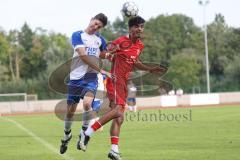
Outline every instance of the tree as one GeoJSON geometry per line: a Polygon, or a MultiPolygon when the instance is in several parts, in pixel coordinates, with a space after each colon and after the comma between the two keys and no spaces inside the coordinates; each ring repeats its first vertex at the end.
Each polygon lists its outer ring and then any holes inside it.
{"type": "Polygon", "coordinates": [[[5,81],[9,80],[8,69],[5,65],[2,65],[0,61],[0,81],[5,81]]]}
{"type": "Polygon", "coordinates": [[[8,72],[7,64],[7,60],[8,54],[9,56],[10,47],[5,35],[2,33],[0,33],[0,81],[4,81],[9,79],[8,72]]]}
{"type": "Polygon", "coordinates": [[[11,72],[11,74],[12,80],[17,81],[21,80],[20,79],[20,73],[21,69],[20,65],[22,60],[24,57],[24,51],[25,51],[22,45],[20,44],[19,43],[19,31],[15,30],[11,30],[9,33],[8,38],[8,40],[11,45],[10,52],[8,58],[9,56],[8,64],[9,62],[9,68],[11,72]]]}
{"type": "Polygon", "coordinates": [[[224,71],[224,67],[228,62],[229,64],[228,57],[228,53],[229,55],[227,43],[229,39],[230,31],[225,23],[224,17],[220,14],[217,14],[213,23],[211,23],[208,27],[208,39],[209,45],[210,73],[213,76],[217,79],[220,80],[223,75],[224,71]]]}
{"type": "MultiPolygon", "coordinates": [[[[240,56],[235,56],[233,61],[229,64],[226,66],[225,73],[226,76],[224,82],[225,80],[225,86],[227,86],[228,86],[228,90],[235,91],[239,91],[240,87],[240,62],[239,64],[240,60],[240,56]]],[[[227,89],[224,87],[225,91],[227,89]]]]}
{"type": "Polygon", "coordinates": [[[46,50],[45,55],[48,65],[49,65],[52,63],[58,63],[58,64],[66,61],[72,57],[73,51],[71,43],[69,38],[62,34],[58,33],[51,33],[50,35],[49,33],[48,42],[49,46],[48,47],[46,50]]]}
{"type": "Polygon", "coordinates": [[[155,18],[151,18],[147,23],[146,21],[145,30],[144,42],[145,46],[145,52],[142,58],[149,61],[164,61],[169,62],[171,56],[176,54],[180,51],[185,48],[197,48],[199,44],[200,36],[200,29],[194,24],[192,19],[186,16],[179,14],[175,14],[170,16],[160,15],[155,18]]]}
{"type": "Polygon", "coordinates": [[[44,57],[44,49],[43,44],[42,44],[40,39],[37,38],[39,37],[34,37],[33,41],[33,45],[31,49],[29,51],[28,55],[24,57],[21,65],[22,69],[21,76],[25,78],[30,78],[37,77],[41,72],[46,70],[47,68],[47,63],[44,57]]]}
{"type": "MultiPolygon", "coordinates": [[[[44,39],[31,30],[31,28],[25,23],[21,29],[19,33],[18,40],[19,44],[18,45],[21,49],[21,57],[19,60],[20,66],[19,68],[21,69],[20,73],[20,77],[25,78],[23,79],[32,78],[38,76],[38,74],[47,69],[47,63],[45,58],[44,55],[45,50],[47,50],[48,46],[48,45],[44,39]]],[[[39,27],[35,32],[40,31],[40,33],[44,33],[39,27]]]]}
{"type": "Polygon", "coordinates": [[[201,85],[200,84],[200,79],[199,75],[200,73],[201,65],[199,62],[199,60],[196,55],[195,56],[196,51],[192,49],[184,49],[178,54],[174,55],[171,57],[169,70],[165,78],[171,82],[174,86],[177,90],[177,88],[181,88],[186,92],[190,92],[192,88],[192,87],[201,85]]]}
{"type": "Polygon", "coordinates": [[[110,22],[108,22],[107,26],[100,30],[102,31],[100,31],[101,35],[103,35],[105,37],[106,41],[111,41],[117,38],[118,36],[117,35],[119,34],[114,33],[114,29],[112,25],[111,26],[110,22]]]}
{"type": "Polygon", "coordinates": [[[226,45],[228,48],[228,52],[227,57],[232,60],[236,59],[235,58],[235,56],[239,55],[240,51],[240,44],[239,46],[240,38],[240,28],[229,28],[229,32],[227,40],[227,44],[226,45]]]}
{"type": "Polygon", "coordinates": [[[3,62],[1,63],[6,62],[7,58],[6,58],[9,52],[9,48],[10,50],[9,45],[9,44],[7,40],[5,35],[2,33],[0,33],[0,61],[3,62]]]}
{"type": "Polygon", "coordinates": [[[25,50],[26,53],[28,53],[33,46],[33,38],[34,34],[30,27],[29,27],[27,23],[23,23],[25,24],[22,26],[20,33],[19,31],[19,35],[18,39],[19,37],[18,41],[19,39],[19,44],[22,45],[25,50]]]}
{"type": "Polygon", "coordinates": [[[121,36],[127,34],[128,32],[128,25],[127,21],[128,23],[128,18],[125,17],[124,16],[122,21],[118,16],[113,23],[112,25],[113,27],[113,33],[117,35],[117,36],[121,36]]]}

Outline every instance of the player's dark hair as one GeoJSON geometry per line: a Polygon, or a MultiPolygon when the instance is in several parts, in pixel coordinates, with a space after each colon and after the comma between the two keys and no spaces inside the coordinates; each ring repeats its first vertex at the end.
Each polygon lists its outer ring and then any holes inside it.
{"type": "Polygon", "coordinates": [[[144,23],[145,23],[145,21],[142,17],[138,16],[134,17],[133,17],[129,19],[128,23],[128,27],[131,28],[133,26],[138,25],[144,23]]]}
{"type": "Polygon", "coordinates": [[[95,19],[96,19],[102,22],[103,23],[103,27],[106,26],[108,20],[107,16],[102,13],[100,13],[96,15],[92,18],[95,19]]]}

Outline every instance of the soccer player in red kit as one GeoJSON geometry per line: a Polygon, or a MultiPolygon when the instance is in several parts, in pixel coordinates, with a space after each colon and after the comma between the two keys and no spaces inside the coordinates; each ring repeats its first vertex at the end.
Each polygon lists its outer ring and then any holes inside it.
{"type": "Polygon", "coordinates": [[[115,160],[120,160],[121,158],[119,151],[118,146],[120,131],[121,124],[123,123],[127,94],[127,81],[130,73],[134,67],[138,69],[157,73],[163,71],[164,69],[160,67],[155,67],[149,66],[142,64],[140,60],[139,61],[139,56],[142,51],[144,46],[140,38],[143,32],[145,20],[141,16],[137,16],[132,18],[128,21],[129,35],[122,36],[118,38],[112,42],[113,46],[119,46],[115,53],[112,61],[112,65],[111,72],[114,76],[114,78],[107,78],[107,90],[110,103],[111,110],[105,114],[97,121],[84,132],[83,143],[80,145],[82,150],[85,151],[90,138],[95,131],[108,122],[112,119],[112,124],[110,130],[111,142],[112,144],[111,149],[108,155],[109,158],[115,160]]]}

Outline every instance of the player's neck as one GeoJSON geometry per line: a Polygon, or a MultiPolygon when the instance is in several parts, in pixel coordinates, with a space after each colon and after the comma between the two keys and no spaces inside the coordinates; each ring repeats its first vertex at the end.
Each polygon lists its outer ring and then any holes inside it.
{"type": "Polygon", "coordinates": [[[138,37],[134,37],[130,35],[129,34],[129,39],[134,43],[136,43],[139,38],[138,37]]]}
{"type": "Polygon", "coordinates": [[[90,35],[95,34],[91,32],[90,29],[87,28],[83,31],[90,35]]]}

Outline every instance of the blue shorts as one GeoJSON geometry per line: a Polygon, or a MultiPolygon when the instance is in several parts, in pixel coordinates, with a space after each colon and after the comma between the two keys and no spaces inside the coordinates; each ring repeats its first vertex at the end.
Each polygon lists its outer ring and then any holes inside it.
{"type": "Polygon", "coordinates": [[[95,96],[98,84],[98,82],[97,73],[86,73],[85,76],[80,79],[76,80],[69,80],[67,85],[68,85],[67,103],[69,105],[77,103],[79,103],[81,97],[81,100],[85,95],[89,91],[93,93],[94,95],[95,96]]]}
{"type": "Polygon", "coordinates": [[[136,98],[127,98],[127,101],[130,102],[136,103],[136,98]]]}

